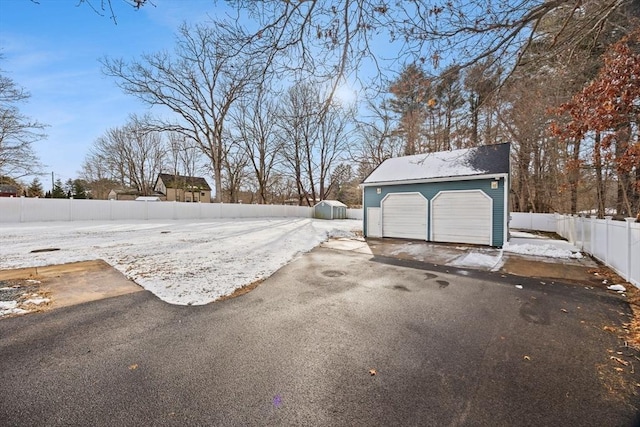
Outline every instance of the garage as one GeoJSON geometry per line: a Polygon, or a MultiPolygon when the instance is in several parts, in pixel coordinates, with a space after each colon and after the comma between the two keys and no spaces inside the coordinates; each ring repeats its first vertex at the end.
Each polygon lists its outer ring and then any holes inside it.
{"type": "Polygon", "coordinates": [[[508,203],[510,180],[510,144],[496,144],[463,149],[390,158],[378,165],[361,184],[363,191],[363,227],[365,237],[416,239],[438,242],[474,244],[501,247],[508,241],[508,203]]]}
{"type": "Polygon", "coordinates": [[[419,193],[390,193],[382,201],[382,236],[385,237],[415,239],[427,240],[427,221],[428,201],[419,193]]]}
{"type": "Polygon", "coordinates": [[[460,190],[458,191],[443,191],[437,194],[431,201],[432,221],[432,242],[445,242],[492,245],[492,199],[480,190],[460,190]]]}

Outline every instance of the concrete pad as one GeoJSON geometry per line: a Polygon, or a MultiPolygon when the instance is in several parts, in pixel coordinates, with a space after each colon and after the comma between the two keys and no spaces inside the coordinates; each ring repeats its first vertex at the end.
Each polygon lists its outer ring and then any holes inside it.
{"type": "Polygon", "coordinates": [[[443,244],[435,244],[427,242],[415,240],[395,239],[391,238],[377,239],[368,238],[367,241],[373,254],[377,256],[394,257],[404,259],[420,261],[438,265],[446,265],[467,253],[468,247],[463,247],[455,245],[443,244]]]}
{"type": "Polygon", "coordinates": [[[321,247],[332,249],[347,251],[352,251],[358,253],[367,254],[372,255],[373,254],[367,243],[364,239],[340,238],[331,239],[321,244],[321,247]]]}
{"type": "MultiPolygon", "coordinates": [[[[585,284],[592,286],[598,286],[600,282],[588,271],[598,267],[597,263],[588,257],[578,258],[558,258],[524,255],[504,252],[499,249],[470,245],[438,243],[414,240],[383,238],[367,238],[365,242],[343,239],[331,240],[322,245],[327,248],[365,253],[370,253],[377,256],[422,262],[433,265],[441,265],[487,271],[497,271],[519,276],[585,284]]],[[[557,241],[545,238],[538,241],[548,243],[557,241]]],[[[572,247],[569,243],[565,242],[564,248],[572,247]]],[[[520,239],[531,241],[535,239],[520,239]]]]}
{"type": "Polygon", "coordinates": [[[22,280],[31,279],[41,281],[40,289],[49,294],[52,302],[48,308],[58,308],[141,291],[144,290],[134,282],[128,279],[121,273],[102,260],[93,260],[59,265],[25,268],[9,270],[0,270],[0,280],[22,280]]]}

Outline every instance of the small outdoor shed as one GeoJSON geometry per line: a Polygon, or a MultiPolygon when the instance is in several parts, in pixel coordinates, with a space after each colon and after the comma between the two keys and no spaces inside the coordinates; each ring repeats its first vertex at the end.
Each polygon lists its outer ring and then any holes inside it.
{"type": "Polygon", "coordinates": [[[335,200],[324,200],[314,205],[314,218],[321,219],[326,219],[330,220],[337,219],[347,219],[347,206],[343,203],[339,201],[335,200]]]}
{"type": "Polygon", "coordinates": [[[502,247],[508,238],[508,204],[510,169],[510,145],[506,143],[449,151],[392,158],[379,165],[362,183],[363,191],[364,236],[369,237],[386,237],[416,239],[438,242],[466,243],[502,247]]]}

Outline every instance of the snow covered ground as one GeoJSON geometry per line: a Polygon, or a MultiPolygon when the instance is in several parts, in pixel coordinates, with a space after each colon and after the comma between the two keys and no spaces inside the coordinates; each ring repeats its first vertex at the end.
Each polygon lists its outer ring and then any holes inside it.
{"type": "Polygon", "coordinates": [[[303,218],[291,219],[230,219],[203,221],[126,221],[104,222],[67,222],[12,224],[0,226],[0,269],[52,265],[85,260],[102,259],[165,301],[173,304],[196,305],[206,304],[243,286],[269,276],[293,259],[331,237],[349,237],[362,228],[362,221],[346,220],[323,221],[303,218]],[[38,249],[58,249],[53,251],[31,253],[38,249]]]}

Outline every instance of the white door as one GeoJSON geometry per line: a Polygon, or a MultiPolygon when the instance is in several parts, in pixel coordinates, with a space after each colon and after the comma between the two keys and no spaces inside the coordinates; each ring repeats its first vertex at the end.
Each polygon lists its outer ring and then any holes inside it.
{"type": "Polygon", "coordinates": [[[463,191],[443,191],[437,194],[431,201],[432,227],[432,240],[438,242],[447,242],[492,245],[492,209],[493,200],[481,190],[465,190],[463,191]]]}
{"type": "Polygon", "coordinates": [[[426,199],[419,193],[390,193],[382,201],[382,233],[383,237],[405,238],[427,240],[427,222],[428,204],[426,199]]]}
{"type": "Polygon", "coordinates": [[[367,210],[367,237],[382,237],[380,218],[380,208],[376,208],[369,207],[367,210]]]}

